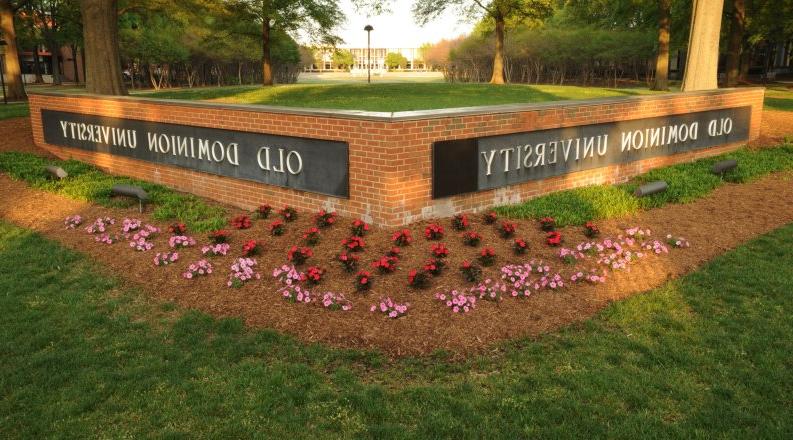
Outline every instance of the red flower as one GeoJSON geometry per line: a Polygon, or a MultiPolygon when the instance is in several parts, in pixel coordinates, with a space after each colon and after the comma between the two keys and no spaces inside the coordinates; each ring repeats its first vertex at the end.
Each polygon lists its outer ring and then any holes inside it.
{"type": "Polygon", "coordinates": [[[558,246],[561,244],[562,240],[562,236],[559,232],[553,231],[551,231],[547,233],[547,244],[550,246],[558,246]]]}
{"type": "Polygon", "coordinates": [[[292,246],[287,255],[289,261],[293,262],[296,265],[300,265],[304,263],[307,259],[313,256],[313,251],[309,248],[305,247],[299,248],[296,246],[292,246]]]}
{"type": "Polygon", "coordinates": [[[178,222],[180,223],[175,223],[170,225],[168,228],[169,233],[173,234],[174,235],[184,235],[187,229],[184,223],[178,222]]]}
{"type": "Polygon", "coordinates": [[[598,227],[593,223],[593,222],[589,221],[585,223],[585,235],[590,238],[593,238],[599,235],[600,231],[598,227]]]}
{"type": "Polygon", "coordinates": [[[518,238],[517,240],[516,238],[513,244],[513,248],[516,254],[524,254],[528,250],[528,246],[527,242],[523,239],[518,238]]]}
{"type": "Polygon", "coordinates": [[[484,218],[484,222],[487,224],[492,224],[496,222],[498,218],[498,217],[495,211],[492,211],[485,214],[484,218]]]}
{"type": "Polygon", "coordinates": [[[336,257],[342,265],[346,272],[351,273],[355,271],[358,265],[359,257],[353,254],[349,254],[345,252],[343,252],[336,257]]]}
{"type": "Polygon", "coordinates": [[[425,229],[424,234],[426,239],[431,240],[438,240],[442,238],[444,234],[444,228],[440,225],[434,223],[429,225],[425,229]]]}
{"type": "Polygon", "coordinates": [[[435,276],[440,275],[445,266],[444,260],[432,258],[426,261],[423,268],[425,272],[429,273],[435,276]]]}
{"type": "Polygon", "coordinates": [[[304,233],[303,237],[307,244],[311,246],[315,245],[319,242],[320,238],[320,233],[319,229],[315,227],[311,227],[304,233]]]}
{"type": "Polygon", "coordinates": [[[250,218],[246,215],[240,215],[232,219],[230,223],[233,228],[238,229],[247,229],[251,227],[251,222],[250,218]]]}
{"type": "Polygon", "coordinates": [[[541,227],[542,230],[548,232],[548,231],[552,231],[555,229],[556,223],[555,219],[551,217],[545,217],[540,219],[540,223],[541,227]]]}
{"type": "Polygon", "coordinates": [[[260,249],[258,242],[255,240],[248,240],[243,244],[242,249],[242,254],[246,257],[258,254],[260,249]]]}
{"type": "Polygon", "coordinates": [[[496,254],[494,248],[486,247],[481,250],[479,258],[480,263],[485,266],[491,266],[495,261],[496,254]]]}
{"type": "Polygon", "coordinates": [[[315,285],[320,282],[325,271],[317,266],[312,266],[307,269],[306,272],[301,275],[302,280],[306,282],[311,285],[315,285]]]}
{"type": "Polygon", "coordinates": [[[362,220],[356,219],[352,224],[351,231],[354,236],[358,236],[363,237],[370,230],[370,226],[362,220]]]}
{"type": "Polygon", "coordinates": [[[412,237],[410,232],[408,229],[404,229],[396,232],[392,235],[392,241],[395,245],[400,246],[406,246],[412,242],[412,237]]]}
{"type": "Polygon", "coordinates": [[[481,277],[482,272],[481,268],[475,265],[466,259],[460,266],[460,270],[466,280],[470,282],[474,282],[478,281],[481,277]]]}
{"type": "Polygon", "coordinates": [[[388,254],[386,255],[393,257],[399,257],[401,252],[401,249],[398,247],[394,247],[386,253],[388,254]]]}
{"type": "Polygon", "coordinates": [[[289,206],[285,206],[280,210],[280,214],[284,220],[285,221],[289,222],[293,221],[297,219],[297,211],[293,208],[289,206]]]}
{"type": "Polygon", "coordinates": [[[258,214],[259,218],[264,219],[268,218],[270,214],[272,211],[272,207],[268,204],[262,204],[264,205],[260,205],[256,210],[257,215],[258,214]]]}
{"type": "Polygon", "coordinates": [[[226,243],[229,237],[229,233],[224,230],[214,230],[209,235],[209,239],[215,244],[226,243]]]}
{"type": "Polygon", "coordinates": [[[426,272],[420,271],[414,269],[409,272],[408,277],[408,282],[409,286],[418,289],[427,287],[429,284],[429,278],[426,272]]]}
{"type": "Polygon", "coordinates": [[[272,236],[279,236],[283,234],[284,232],[284,222],[280,220],[276,220],[271,223],[269,227],[272,236]]]}
{"type": "Polygon", "coordinates": [[[362,251],[365,246],[365,241],[360,237],[356,236],[352,236],[342,241],[342,245],[346,247],[349,251],[354,252],[362,251]]]}
{"type": "Polygon", "coordinates": [[[500,234],[503,238],[508,238],[512,237],[515,233],[518,226],[514,223],[508,222],[503,222],[499,230],[500,234]]]}
{"type": "Polygon", "coordinates": [[[481,235],[475,232],[471,231],[463,233],[463,240],[466,245],[471,246],[476,246],[480,243],[482,238],[481,235]]]}
{"type": "Polygon", "coordinates": [[[357,281],[356,285],[359,291],[368,290],[371,286],[371,274],[366,271],[361,271],[356,275],[357,281]]]}
{"type": "Polygon", "coordinates": [[[399,259],[395,257],[385,256],[372,263],[373,267],[379,270],[380,273],[390,273],[395,271],[399,259]]]}
{"type": "Polygon", "coordinates": [[[452,220],[452,224],[454,229],[459,231],[467,229],[469,225],[468,217],[464,214],[456,214],[452,220]]]}
{"type": "Polygon", "coordinates": [[[336,220],[337,214],[336,212],[327,212],[324,210],[320,210],[315,217],[317,226],[322,227],[328,227],[334,224],[336,220]]]}
{"type": "Polygon", "coordinates": [[[431,251],[434,256],[438,258],[444,258],[448,256],[449,252],[448,248],[442,243],[436,243],[438,244],[433,244],[431,247],[431,251]]]}

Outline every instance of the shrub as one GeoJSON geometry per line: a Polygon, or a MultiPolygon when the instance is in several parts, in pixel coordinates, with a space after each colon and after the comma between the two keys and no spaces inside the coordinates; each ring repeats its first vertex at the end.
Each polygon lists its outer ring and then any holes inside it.
{"type": "Polygon", "coordinates": [[[317,266],[312,266],[307,269],[305,273],[302,274],[302,281],[303,281],[310,285],[316,285],[320,283],[325,272],[323,269],[317,266]]]}
{"type": "Polygon", "coordinates": [[[547,232],[554,231],[556,227],[556,220],[552,217],[544,217],[539,220],[541,230],[547,232]]]}
{"type": "Polygon", "coordinates": [[[272,236],[279,236],[283,235],[285,231],[284,222],[281,220],[275,220],[269,225],[269,229],[272,236]]]}
{"type": "Polygon", "coordinates": [[[353,236],[363,237],[367,234],[370,229],[370,225],[369,225],[359,218],[353,221],[351,228],[351,232],[353,236]]]}
{"type": "Polygon", "coordinates": [[[482,272],[481,268],[475,264],[467,260],[466,260],[461,263],[460,270],[464,278],[469,282],[477,282],[481,278],[482,272]]]}
{"type": "Polygon", "coordinates": [[[365,246],[365,241],[360,237],[356,236],[352,236],[342,241],[342,245],[346,248],[345,249],[351,252],[359,252],[364,250],[365,246]]]}
{"type": "Polygon", "coordinates": [[[514,240],[513,245],[513,249],[516,255],[521,255],[525,254],[528,250],[529,247],[527,242],[523,239],[519,238],[514,240]]]}
{"type": "Polygon", "coordinates": [[[268,219],[272,211],[272,207],[268,204],[264,204],[257,207],[255,211],[257,216],[261,219],[268,219]]]}
{"type": "Polygon", "coordinates": [[[496,255],[494,249],[490,247],[486,247],[480,251],[480,254],[478,258],[479,262],[484,266],[490,266],[494,264],[496,259],[496,255]]]}
{"type": "Polygon", "coordinates": [[[462,231],[469,227],[469,221],[467,215],[463,214],[458,214],[453,217],[452,221],[452,225],[455,230],[462,231]]]}
{"type": "Polygon", "coordinates": [[[337,256],[337,260],[341,263],[344,270],[349,273],[353,273],[356,269],[357,270],[359,258],[358,255],[350,254],[345,251],[337,256]]]}
{"type": "Polygon", "coordinates": [[[361,271],[356,274],[356,289],[359,291],[366,291],[370,289],[372,284],[372,280],[371,273],[367,271],[361,271]]]}
{"type": "Polygon", "coordinates": [[[229,240],[229,232],[225,230],[215,230],[210,233],[208,237],[211,242],[215,244],[227,243],[229,240]]]}
{"type": "Polygon", "coordinates": [[[206,246],[203,246],[201,250],[203,255],[216,256],[223,256],[227,255],[227,254],[230,249],[230,245],[227,243],[218,243],[210,245],[206,246]]]}
{"type": "Polygon", "coordinates": [[[503,222],[499,229],[499,233],[502,238],[509,238],[513,237],[516,231],[517,227],[516,223],[508,222],[503,222]]]}
{"type": "Polygon", "coordinates": [[[254,270],[257,264],[256,259],[246,258],[237,258],[230,268],[231,270],[227,282],[227,287],[241,288],[247,281],[254,279],[260,279],[260,274],[254,270]]]}
{"type": "Polygon", "coordinates": [[[562,241],[562,234],[556,231],[549,231],[551,232],[547,232],[546,238],[546,242],[548,245],[553,247],[561,245],[562,241]]]}
{"type": "Polygon", "coordinates": [[[436,243],[431,246],[431,253],[434,257],[439,258],[444,258],[448,256],[449,252],[448,248],[442,243],[436,243]]]}
{"type": "Polygon", "coordinates": [[[170,252],[157,253],[153,259],[154,266],[165,266],[178,261],[179,257],[179,253],[174,251],[168,251],[170,252]]]}
{"type": "Polygon", "coordinates": [[[322,301],[322,306],[328,310],[337,311],[339,310],[344,311],[348,311],[352,309],[352,304],[343,294],[339,293],[330,292],[326,292],[323,296],[322,301]]]}
{"type": "Polygon", "coordinates": [[[468,231],[462,235],[464,244],[468,246],[475,247],[481,243],[482,237],[481,235],[477,233],[472,231],[468,231]]]}
{"type": "Polygon", "coordinates": [[[311,227],[303,234],[303,238],[307,245],[314,246],[319,243],[320,239],[320,230],[316,227],[311,227]]]}
{"type": "Polygon", "coordinates": [[[585,236],[591,239],[596,237],[599,236],[600,232],[599,228],[593,223],[593,222],[589,221],[585,223],[584,228],[584,232],[585,236]]]}
{"type": "Polygon", "coordinates": [[[445,267],[445,263],[442,259],[434,258],[430,258],[424,263],[423,270],[427,273],[432,274],[430,275],[436,276],[440,275],[445,267]]]}
{"type": "Polygon", "coordinates": [[[260,253],[261,249],[260,243],[255,240],[249,240],[243,243],[242,250],[242,256],[247,257],[257,255],[260,253]]]}
{"type": "Polygon", "coordinates": [[[392,319],[395,319],[406,315],[409,308],[409,303],[400,304],[395,302],[388,296],[377,304],[370,306],[370,312],[378,312],[383,314],[392,319]]]}
{"type": "Polygon", "coordinates": [[[289,222],[291,222],[297,219],[297,211],[293,208],[289,206],[284,206],[279,212],[284,221],[289,222]]]}
{"type": "Polygon", "coordinates": [[[467,295],[460,293],[456,290],[447,293],[439,292],[435,294],[435,298],[452,310],[453,313],[467,313],[475,308],[476,301],[476,297],[472,295],[467,295]]]}
{"type": "Polygon", "coordinates": [[[250,218],[246,215],[240,215],[233,218],[230,222],[230,224],[233,228],[242,230],[243,229],[247,229],[251,227],[252,223],[250,218]]]}
{"type": "Polygon", "coordinates": [[[185,224],[181,222],[176,222],[178,223],[173,223],[169,225],[168,230],[169,233],[173,235],[183,235],[187,232],[187,228],[185,224]]]}
{"type": "Polygon", "coordinates": [[[184,248],[193,246],[197,243],[195,241],[192,237],[186,236],[173,236],[169,238],[169,247],[174,248],[184,248]]]}
{"type": "Polygon", "coordinates": [[[408,284],[411,288],[418,289],[423,289],[429,286],[430,279],[427,273],[416,269],[412,269],[408,274],[408,284]]]}
{"type": "Polygon", "coordinates": [[[498,220],[498,216],[496,212],[494,211],[490,211],[483,216],[483,222],[486,224],[493,224],[498,220]]]}
{"type": "Polygon", "coordinates": [[[67,216],[64,221],[65,228],[68,229],[75,229],[82,224],[83,220],[81,216],[79,215],[74,215],[70,216],[67,216]]]}
{"type": "Polygon", "coordinates": [[[132,239],[129,244],[133,248],[138,251],[147,251],[153,248],[154,244],[149,239],[154,237],[154,235],[160,232],[160,229],[152,225],[146,224],[146,225],[137,227],[136,229],[137,233],[133,234],[132,239]]]}
{"type": "Polygon", "coordinates": [[[431,240],[439,240],[443,238],[444,234],[444,229],[441,225],[433,223],[429,225],[425,228],[424,234],[426,239],[431,240]]]}
{"type": "Polygon", "coordinates": [[[311,248],[305,247],[299,248],[296,246],[292,246],[287,255],[288,261],[289,261],[298,266],[304,264],[309,258],[313,256],[313,252],[311,248]]]}
{"type": "Polygon", "coordinates": [[[321,210],[316,214],[315,219],[316,225],[321,228],[331,227],[336,222],[337,218],[337,212],[328,212],[324,210],[321,210]]]}
{"type": "Polygon", "coordinates": [[[378,270],[382,274],[391,273],[395,271],[397,267],[398,257],[384,256],[372,263],[372,267],[378,270]]]}
{"type": "Polygon", "coordinates": [[[195,263],[190,264],[187,269],[183,274],[183,277],[187,279],[192,279],[199,276],[206,276],[212,273],[213,269],[212,264],[205,259],[201,259],[195,263]]]}
{"type": "Polygon", "coordinates": [[[412,238],[410,230],[404,229],[394,233],[392,236],[392,242],[397,246],[403,247],[408,245],[412,242],[412,238]]]}

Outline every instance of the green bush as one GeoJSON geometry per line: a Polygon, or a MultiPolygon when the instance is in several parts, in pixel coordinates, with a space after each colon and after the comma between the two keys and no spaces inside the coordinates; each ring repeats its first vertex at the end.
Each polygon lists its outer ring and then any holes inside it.
{"type": "Polygon", "coordinates": [[[88,164],[73,160],[49,160],[29,153],[13,152],[0,153],[0,171],[5,172],[14,179],[26,181],[32,187],[58,193],[71,198],[93,202],[105,206],[117,207],[130,206],[137,202],[126,198],[111,198],[111,189],[114,184],[122,183],[138,185],[148,192],[155,207],[153,217],[159,220],[176,220],[184,222],[192,231],[201,232],[222,228],[226,222],[225,209],[207,204],[196,196],[176,192],[163,186],[126,177],[109,175],[88,164]],[[62,167],[69,175],[68,179],[58,180],[49,179],[43,168],[50,163],[62,167]]]}

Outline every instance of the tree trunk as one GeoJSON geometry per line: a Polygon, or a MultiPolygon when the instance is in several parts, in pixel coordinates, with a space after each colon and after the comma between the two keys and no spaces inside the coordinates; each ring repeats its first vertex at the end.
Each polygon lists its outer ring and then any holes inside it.
{"type": "Polygon", "coordinates": [[[753,55],[753,50],[751,47],[747,48],[745,47],[742,51],[741,55],[741,59],[739,71],[739,81],[748,81],[748,74],[750,67],[753,55]]]}
{"type": "Polygon", "coordinates": [[[269,17],[264,17],[262,25],[262,50],[263,86],[273,86],[273,79],[270,48],[270,28],[269,17]]]}
{"type": "Polygon", "coordinates": [[[733,9],[732,14],[730,32],[728,39],[728,45],[726,61],[726,87],[733,87],[737,85],[740,72],[740,67],[741,51],[746,21],[745,20],[745,0],[732,0],[733,9]]]}
{"type": "Polygon", "coordinates": [[[20,100],[26,98],[19,61],[19,57],[16,37],[16,33],[13,20],[14,18],[14,12],[9,0],[0,0],[0,32],[6,42],[4,60],[4,77],[6,84],[6,95],[9,100],[20,100]]]}
{"type": "Polygon", "coordinates": [[[60,85],[62,84],[60,71],[59,56],[60,51],[57,43],[53,41],[48,41],[47,47],[51,55],[51,65],[52,85],[60,85]]]}
{"type": "Polygon", "coordinates": [[[490,82],[492,84],[504,84],[504,61],[503,57],[504,45],[505,21],[502,16],[497,16],[495,19],[496,25],[495,29],[496,41],[492,76],[490,82]]]}
{"type": "Polygon", "coordinates": [[[670,33],[670,18],[671,0],[659,0],[659,7],[658,38],[658,51],[656,60],[655,77],[655,81],[652,90],[665,91],[669,89],[668,84],[670,33]]]}
{"type": "Polygon", "coordinates": [[[77,45],[72,43],[71,48],[72,58],[72,62],[74,73],[74,80],[78,85],[80,82],[80,77],[78,68],[77,55],[77,45]]]}
{"type": "Polygon", "coordinates": [[[35,83],[39,84],[43,83],[42,67],[41,62],[39,55],[39,49],[38,45],[35,45],[32,50],[33,54],[34,65],[35,83]]]}
{"type": "Polygon", "coordinates": [[[109,95],[127,95],[126,89],[122,76],[118,40],[118,9],[117,0],[81,0],[81,10],[84,40],[86,92],[109,95]]]}
{"type": "Polygon", "coordinates": [[[688,56],[682,86],[682,91],[689,91],[717,89],[717,83],[720,31],[723,8],[723,0],[693,0],[693,9],[691,23],[691,28],[688,47],[688,56]]]}

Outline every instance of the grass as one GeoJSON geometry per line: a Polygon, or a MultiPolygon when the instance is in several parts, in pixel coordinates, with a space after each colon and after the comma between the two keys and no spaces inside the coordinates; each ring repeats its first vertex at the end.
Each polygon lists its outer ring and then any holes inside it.
{"type": "Polygon", "coordinates": [[[1,120],[19,117],[25,117],[29,115],[29,107],[27,103],[14,103],[4,104],[0,103],[0,120],[1,120]]]}
{"type": "Polygon", "coordinates": [[[780,87],[770,87],[766,88],[764,104],[764,109],[793,112],[793,89],[779,86],[780,87]]]}
{"type": "Polygon", "coordinates": [[[1,152],[0,157],[0,171],[7,172],[11,178],[24,181],[33,187],[58,193],[75,199],[88,201],[107,206],[127,206],[138,203],[128,198],[111,198],[111,187],[118,183],[126,183],[141,186],[148,193],[155,207],[153,217],[160,220],[178,220],[186,223],[190,229],[198,232],[218,229],[226,224],[226,212],[216,205],[209,205],[196,196],[176,192],[163,186],[125,177],[109,175],[85,163],[73,160],[64,161],[44,158],[29,153],[13,152],[1,152]],[[69,178],[62,180],[51,180],[44,171],[44,166],[55,163],[69,173],[69,178]]]}
{"type": "Polygon", "coordinates": [[[247,86],[217,87],[171,90],[139,94],[143,96],[168,99],[213,100],[229,103],[261,104],[281,106],[325,108],[390,112],[530,102],[539,102],[658,93],[639,88],[621,89],[592,87],[542,85],[512,85],[498,86],[487,84],[412,83],[348,84],[310,84],[278,85],[273,87],[247,86]]]}
{"type": "Polygon", "coordinates": [[[613,304],[591,320],[535,340],[516,340],[484,355],[457,362],[448,361],[445,355],[389,361],[376,353],[332,349],[318,345],[306,345],[272,331],[249,331],[236,319],[216,319],[167,304],[155,304],[102,271],[89,260],[31,232],[0,222],[0,415],[0,438],[74,437],[457,438],[579,438],[618,437],[785,438],[793,429],[793,337],[793,296],[789,295],[793,268],[793,224],[773,232],[712,261],[699,271],[653,291],[613,304]]]}
{"type": "Polygon", "coordinates": [[[592,186],[558,192],[535,198],[519,204],[503,206],[496,209],[501,215],[514,218],[531,218],[536,219],[548,216],[554,217],[559,225],[579,225],[591,220],[605,219],[627,215],[642,209],[659,207],[669,203],[686,203],[705,196],[713,190],[726,182],[743,183],[751,181],[774,172],[793,170],[793,145],[784,145],[776,147],[757,150],[743,149],[715,157],[656,169],[636,177],[626,184],[617,186],[604,185],[592,186]],[[632,195],[637,186],[656,180],[665,180],[669,186],[668,190],[662,193],[637,199],[632,195]],[[711,173],[712,163],[729,158],[737,159],[739,165],[736,169],[726,174],[723,179],[711,173]]]}

